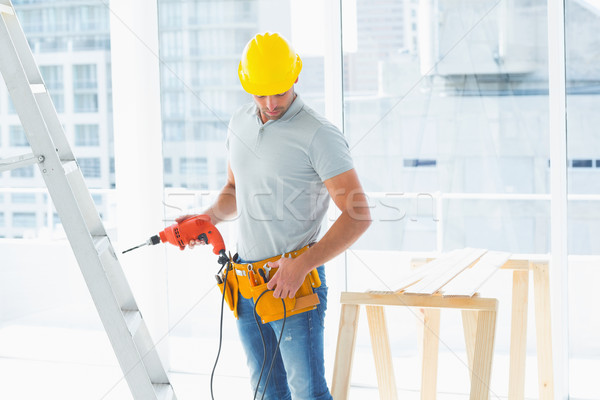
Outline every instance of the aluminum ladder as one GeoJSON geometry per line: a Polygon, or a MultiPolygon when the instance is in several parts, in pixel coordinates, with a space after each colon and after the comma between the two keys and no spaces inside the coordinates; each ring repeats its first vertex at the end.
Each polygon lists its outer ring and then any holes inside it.
{"type": "Polygon", "coordinates": [[[0,69],[30,145],[32,153],[0,160],[0,172],[37,163],[54,204],[98,312],[130,389],[135,400],[176,400],[176,396],[145,323],[85,182],[81,171],[68,143],[58,116],[10,0],[0,0],[0,69]]]}

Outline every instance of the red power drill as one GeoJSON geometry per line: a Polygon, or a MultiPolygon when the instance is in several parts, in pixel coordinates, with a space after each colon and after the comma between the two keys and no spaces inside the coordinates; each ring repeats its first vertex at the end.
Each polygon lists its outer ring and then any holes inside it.
{"type": "Polygon", "coordinates": [[[192,240],[199,240],[212,245],[214,254],[219,255],[219,264],[223,265],[229,260],[226,254],[224,241],[218,229],[212,224],[209,216],[205,215],[195,215],[172,225],[166,228],[157,235],[152,236],[144,243],[129,249],[122,252],[123,253],[148,245],[155,245],[162,242],[168,242],[179,247],[183,251],[186,245],[192,240]]]}

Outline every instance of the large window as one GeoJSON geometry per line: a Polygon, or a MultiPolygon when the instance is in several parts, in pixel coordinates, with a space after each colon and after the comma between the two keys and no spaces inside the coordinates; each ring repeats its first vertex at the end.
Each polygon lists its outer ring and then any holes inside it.
{"type": "Polygon", "coordinates": [[[99,146],[100,141],[99,132],[99,126],[90,124],[82,125],[84,124],[76,124],[75,127],[75,146],[99,146]]]}
{"type": "Polygon", "coordinates": [[[425,2],[402,1],[398,2],[357,0],[355,9],[347,10],[343,23],[352,29],[344,48],[345,131],[351,146],[358,171],[367,190],[373,192],[396,193],[397,199],[374,198],[376,222],[358,247],[396,250],[447,250],[468,246],[527,253],[546,253],[549,249],[549,202],[536,195],[548,193],[548,158],[547,103],[546,7],[542,2],[451,1],[425,2]],[[387,211],[386,204],[401,207],[405,212],[398,221],[382,221],[376,216],[387,211]],[[412,198],[411,192],[422,196],[412,198]]]}
{"type": "Polygon", "coordinates": [[[73,68],[73,79],[74,101],[74,111],[77,113],[92,113],[98,111],[98,96],[97,71],[97,67],[94,63],[90,65],[75,65],[73,68]]]}
{"type": "Polygon", "coordinates": [[[36,228],[36,213],[32,212],[14,212],[12,218],[13,226],[17,228],[36,228]]]}
{"type": "Polygon", "coordinates": [[[52,100],[57,111],[60,113],[64,112],[64,87],[63,66],[59,65],[54,65],[50,66],[40,66],[40,71],[47,87],[50,92],[52,100]]]}
{"type": "Polygon", "coordinates": [[[33,178],[34,176],[34,170],[33,166],[29,166],[27,167],[23,167],[11,170],[10,175],[11,177],[16,178],[33,178]]]}
{"type": "Polygon", "coordinates": [[[101,162],[100,158],[96,157],[83,157],[78,159],[79,165],[83,175],[86,178],[101,178],[101,162]]]}
{"type": "Polygon", "coordinates": [[[597,313],[585,312],[594,300],[594,287],[600,280],[600,243],[596,239],[600,233],[600,164],[600,133],[598,129],[600,118],[597,111],[600,106],[600,66],[596,60],[600,43],[600,38],[595,33],[600,22],[600,6],[595,2],[570,0],[566,2],[566,60],[567,100],[568,218],[569,315],[570,391],[571,398],[591,399],[600,397],[600,388],[594,384],[594,376],[586,371],[598,368],[587,364],[600,358],[600,346],[597,339],[600,328],[600,318],[597,313]]]}
{"type": "Polygon", "coordinates": [[[28,140],[24,133],[22,126],[11,126],[9,131],[10,137],[9,142],[11,146],[16,147],[24,147],[29,146],[28,140]]]}

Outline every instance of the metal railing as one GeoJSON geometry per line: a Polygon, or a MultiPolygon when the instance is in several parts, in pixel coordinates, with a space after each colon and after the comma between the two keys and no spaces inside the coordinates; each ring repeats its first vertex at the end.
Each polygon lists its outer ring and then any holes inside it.
{"type": "MultiPolygon", "coordinates": [[[[474,193],[443,193],[438,191],[430,193],[426,192],[368,192],[367,196],[374,215],[381,211],[388,211],[386,216],[379,215],[379,221],[400,221],[407,218],[415,222],[424,218],[433,222],[435,227],[436,250],[440,252],[444,250],[444,232],[447,212],[444,202],[469,200],[482,201],[520,201],[549,203],[551,199],[550,194],[474,193]]],[[[48,192],[45,188],[0,188],[0,213],[3,217],[0,221],[0,232],[20,232],[21,228],[15,229],[10,223],[9,213],[16,211],[36,212],[36,227],[28,229],[29,233],[26,237],[38,237],[42,231],[44,237],[55,237],[61,228],[55,219],[55,210],[48,192]],[[35,202],[17,203],[11,201],[11,194],[45,194],[44,198],[37,197],[35,202]]],[[[218,192],[205,190],[193,190],[182,188],[165,188],[164,204],[165,208],[165,220],[169,221],[178,215],[191,212],[199,212],[213,201],[218,192]]],[[[116,189],[90,189],[92,196],[101,196],[96,204],[106,226],[117,227],[116,214],[117,193],[116,189]]],[[[570,194],[567,199],[572,202],[600,202],[600,194],[570,194]]],[[[332,203],[327,217],[330,224],[335,220],[339,212],[332,203]]]]}

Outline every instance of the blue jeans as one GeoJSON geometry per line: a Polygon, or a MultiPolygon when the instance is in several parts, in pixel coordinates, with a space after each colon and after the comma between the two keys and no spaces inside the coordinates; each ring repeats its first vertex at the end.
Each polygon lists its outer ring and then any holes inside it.
{"type": "MultiPolygon", "coordinates": [[[[275,400],[332,400],[325,378],[323,347],[324,318],[327,305],[327,288],[325,278],[324,266],[319,266],[318,270],[322,285],[314,290],[318,295],[320,302],[316,309],[287,317],[279,350],[276,354],[264,399],[275,400]]],[[[259,330],[254,317],[254,304],[252,299],[247,299],[240,295],[238,302],[238,316],[237,327],[247,358],[247,363],[250,371],[253,394],[257,386],[264,358],[263,347],[259,330]]],[[[263,324],[258,320],[265,339],[267,356],[264,370],[256,398],[261,399],[271,362],[281,331],[283,320],[274,321],[263,324]]]]}

